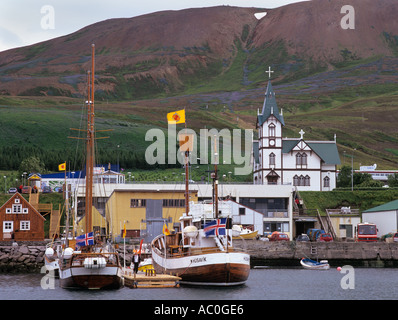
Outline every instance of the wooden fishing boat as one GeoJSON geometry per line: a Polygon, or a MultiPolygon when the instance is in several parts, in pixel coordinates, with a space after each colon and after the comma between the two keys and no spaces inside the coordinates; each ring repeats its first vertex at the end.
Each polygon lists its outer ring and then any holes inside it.
{"type": "Polygon", "coordinates": [[[250,255],[243,250],[234,247],[232,240],[232,218],[222,216],[218,213],[217,170],[217,164],[214,173],[212,173],[214,194],[212,215],[211,219],[203,213],[193,213],[189,211],[188,192],[188,151],[185,151],[185,177],[186,181],[185,200],[186,211],[180,219],[180,226],[179,231],[173,234],[162,234],[154,238],[151,244],[153,265],[157,273],[166,273],[181,277],[181,284],[197,285],[230,286],[244,284],[248,278],[250,270],[250,255]]]}
{"type": "Polygon", "coordinates": [[[321,260],[320,262],[312,260],[308,258],[302,258],[300,261],[301,265],[306,269],[315,270],[327,270],[331,267],[330,266],[327,260],[321,260]]]}
{"type": "MultiPolygon", "coordinates": [[[[66,238],[65,248],[59,258],[59,272],[60,284],[62,288],[110,289],[115,289],[120,288],[123,284],[123,273],[118,254],[109,241],[106,244],[100,236],[94,236],[92,221],[93,180],[94,162],[94,142],[95,138],[94,121],[94,66],[95,46],[93,43],[92,48],[92,64],[91,77],[89,76],[87,107],[87,125],[86,148],[86,188],[85,225],[86,233],[83,234],[70,241],[66,238]]],[[[69,234],[69,226],[67,225],[65,234],[69,234]]]]}

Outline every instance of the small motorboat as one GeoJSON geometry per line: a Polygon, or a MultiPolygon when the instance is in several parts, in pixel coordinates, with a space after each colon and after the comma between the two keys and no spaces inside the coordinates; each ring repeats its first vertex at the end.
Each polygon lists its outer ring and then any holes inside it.
{"type": "Polygon", "coordinates": [[[301,264],[304,268],[312,270],[327,270],[331,267],[330,266],[327,260],[321,260],[320,262],[312,260],[308,258],[302,258],[300,261],[301,264]]]}
{"type": "Polygon", "coordinates": [[[258,232],[257,230],[253,231],[251,230],[238,225],[233,225],[232,230],[233,234],[233,238],[234,240],[241,239],[256,239],[258,234],[258,232]]]}

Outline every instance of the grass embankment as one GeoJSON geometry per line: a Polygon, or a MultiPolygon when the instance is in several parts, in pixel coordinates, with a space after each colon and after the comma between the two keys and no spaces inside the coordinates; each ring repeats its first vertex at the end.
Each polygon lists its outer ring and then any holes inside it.
{"type": "Polygon", "coordinates": [[[348,206],[354,209],[359,209],[361,212],[379,205],[398,199],[398,189],[370,189],[368,190],[356,190],[352,191],[344,190],[337,190],[329,192],[318,192],[312,191],[300,192],[300,194],[303,199],[305,204],[308,209],[318,209],[323,215],[326,211],[326,209],[332,209],[339,208],[343,206],[348,206]]]}

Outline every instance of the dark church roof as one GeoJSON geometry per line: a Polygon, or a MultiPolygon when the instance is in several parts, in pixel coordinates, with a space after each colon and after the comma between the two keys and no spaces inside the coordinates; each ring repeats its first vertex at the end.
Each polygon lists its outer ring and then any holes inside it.
{"type": "Polygon", "coordinates": [[[279,113],[275,97],[275,93],[273,89],[270,81],[269,80],[265,96],[265,97],[261,114],[258,115],[258,125],[261,125],[272,115],[281,122],[283,126],[285,125],[283,115],[279,113]]]}

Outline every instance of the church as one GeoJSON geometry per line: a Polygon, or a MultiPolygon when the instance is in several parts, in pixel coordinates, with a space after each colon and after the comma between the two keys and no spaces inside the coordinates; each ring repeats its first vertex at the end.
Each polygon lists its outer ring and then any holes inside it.
{"type": "Polygon", "coordinates": [[[302,129],[299,133],[301,138],[283,138],[283,128],[285,125],[283,113],[279,111],[276,101],[275,93],[269,79],[265,95],[262,111],[258,113],[256,127],[258,130],[258,140],[253,142],[253,176],[254,184],[283,185],[291,185],[295,187],[300,191],[331,191],[336,187],[337,167],[341,162],[339,156],[336,142],[336,138],[332,141],[313,141],[303,139],[305,133],[302,129]]]}

